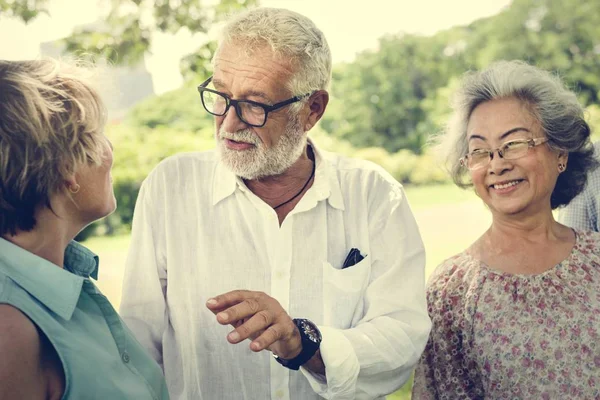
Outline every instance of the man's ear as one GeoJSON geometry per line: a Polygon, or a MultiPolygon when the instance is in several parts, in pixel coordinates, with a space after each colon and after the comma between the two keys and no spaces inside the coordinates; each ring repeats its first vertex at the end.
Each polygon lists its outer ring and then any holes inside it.
{"type": "Polygon", "coordinates": [[[309,97],[308,101],[309,111],[308,116],[305,122],[304,128],[305,132],[309,131],[322,117],[326,109],[329,99],[329,93],[325,90],[318,90],[309,97]]]}

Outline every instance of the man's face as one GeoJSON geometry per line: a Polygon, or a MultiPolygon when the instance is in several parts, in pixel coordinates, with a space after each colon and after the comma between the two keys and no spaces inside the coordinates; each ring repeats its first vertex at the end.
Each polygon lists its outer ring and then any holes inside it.
{"type": "MultiPolygon", "coordinates": [[[[306,145],[306,137],[302,122],[302,115],[290,115],[289,106],[269,113],[265,125],[261,127],[251,127],[239,119],[232,106],[224,117],[215,117],[217,149],[222,161],[237,175],[246,179],[255,179],[267,176],[279,175],[287,170],[300,156],[306,145]]],[[[247,55],[243,47],[225,43],[218,51],[215,60],[213,83],[216,90],[236,100],[250,100],[270,105],[286,100],[294,95],[284,86],[293,77],[293,70],[289,63],[275,58],[269,48],[264,48],[247,55]]]]}

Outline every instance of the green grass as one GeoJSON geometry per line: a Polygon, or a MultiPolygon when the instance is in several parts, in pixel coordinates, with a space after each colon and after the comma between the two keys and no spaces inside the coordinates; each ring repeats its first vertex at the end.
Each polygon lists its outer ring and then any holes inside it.
{"type": "Polygon", "coordinates": [[[125,235],[107,236],[92,237],[85,240],[84,244],[89,248],[94,248],[99,249],[104,251],[107,250],[118,253],[128,250],[130,239],[130,234],[125,235]]]}
{"type": "MultiPolygon", "coordinates": [[[[407,187],[406,192],[418,224],[427,254],[426,271],[428,277],[437,265],[445,259],[463,250],[485,231],[491,221],[491,217],[478,198],[469,190],[465,191],[450,185],[441,185],[425,187],[407,187]]],[[[128,235],[111,237],[95,237],[87,240],[83,243],[100,256],[100,266],[98,286],[118,310],[120,302],[123,272],[130,239],[128,235]]],[[[409,400],[412,378],[402,389],[387,397],[388,400],[409,400]]]]}
{"type": "Polygon", "coordinates": [[[470,200],[476,199],[477,197],[472,189],[462,189],[457,187],[453,184],[448,183],[448,184],[425,186],[415,186],[405,185],[404,187],[408,198],[412,208],[416,210],[443,204],[453,204],[470,200]]]}
{"type": "Polygon", "coordinates": [[[400,389],[392,394],[387,396],[386,399],[389,400],[410,400],[411,398],[411,392],[413,379],[412,376],[411,377],[407,383],[400,389]]]}

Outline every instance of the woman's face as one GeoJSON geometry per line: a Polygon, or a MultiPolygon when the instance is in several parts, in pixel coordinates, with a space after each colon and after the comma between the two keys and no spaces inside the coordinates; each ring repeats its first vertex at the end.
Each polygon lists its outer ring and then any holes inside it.
{"type": "MultiPolygon", "coordinates": [[[[558,168],[559,163],[566,164],[566,157],[550,149],[545,142],[529,149],[522,157],[510,160],[500,157],[495,151],[491,161],[486,166],[470,171],[475,190],[494,214],[502,216],[515,215],[520,216],[551,211],[550,200],[559,173],[558,168]]],[[[521,101],[512,97],[489,101],[481,104],[474,109],[468,121],[467,134],[469,153],[478,149],[493,150],[512,140],[545,138],[540,122],[532,115],[521,101]]]]}
{"type": "Polygon", "coordinates": [[[81,219],[86,225],[110,214],[116,209],[116,201],[113,190],[112,182],[111,169],[113,162],[113,152],[111,142],[106,138],[106,142],[102,164],[100,166],[92,165],[87,165],[80,167],[76,174],[77,181],[80,186],[79,192],[73,196],[81,219]]]}

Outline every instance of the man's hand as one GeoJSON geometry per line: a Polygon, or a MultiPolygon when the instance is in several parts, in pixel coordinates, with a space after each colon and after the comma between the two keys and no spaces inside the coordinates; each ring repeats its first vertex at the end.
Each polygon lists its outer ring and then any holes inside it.
{"type": "Polygon", "coordinates": [[[262,292],[242,290],[235,290],[215,297],[208,300],[206,305],[216,316],[218,322],[223,325],[231,324],[235,329],[227,335],[227,340],[233,344],[239,343],[247,338],[251,339],[250,350],[257,352],[267,349],[283,359],[291,359],[297,356],[302,350],[301,338],[298,329],[292,319],[275,299],[262,292]]]}

